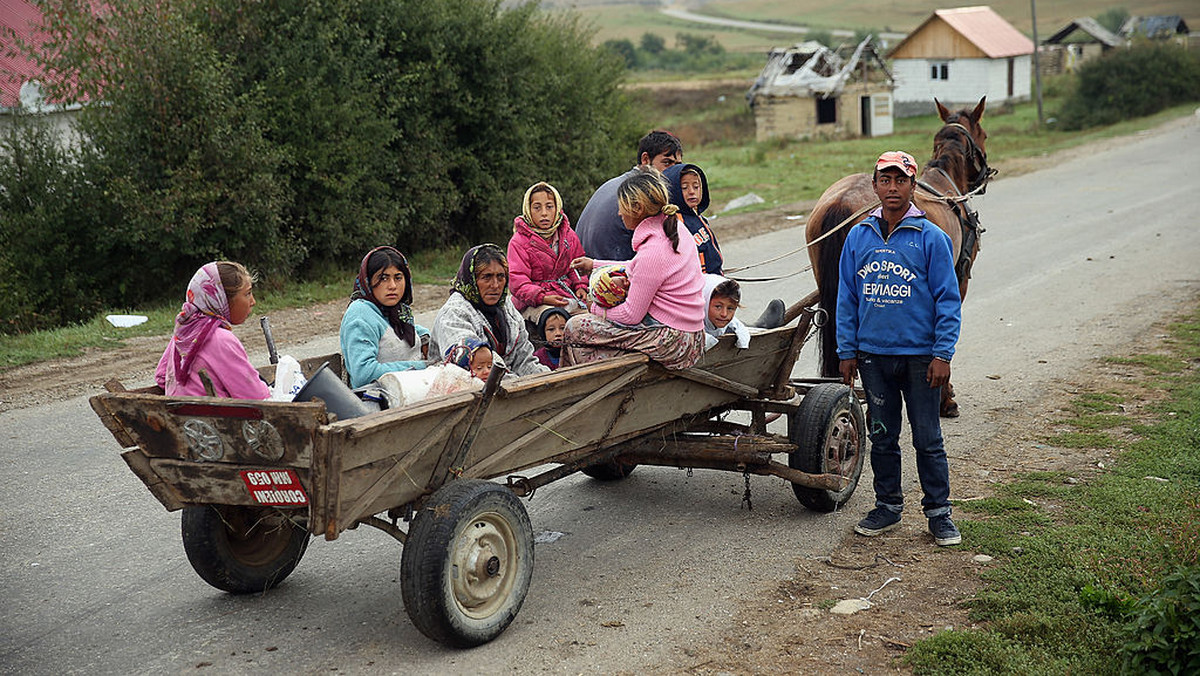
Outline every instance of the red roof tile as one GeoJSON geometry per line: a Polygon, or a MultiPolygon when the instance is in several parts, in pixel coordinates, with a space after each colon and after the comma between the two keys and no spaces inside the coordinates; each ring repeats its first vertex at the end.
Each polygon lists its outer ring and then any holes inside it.
{"type": "Polygon", "coordinates": [[[0,5],[0,108],[15,108],[20,106],[19,95],[21,86],[27,81],[44,78],[41,68],[23,54],[9,52],[15,50],[10,37],[13,33],[21,40],[39,45],[46,37],[40,29],[42,21],[42,12],[29,0],[1,0],[0,5]]]}
{"type": "Polygon", "coordinates": [[[981,50],[990,58],[1003,58],[1034,53],[1034,45],[1032,40],[1025,36],[988,6],[968,7],[937,10],[935,15],[981,50]]]}

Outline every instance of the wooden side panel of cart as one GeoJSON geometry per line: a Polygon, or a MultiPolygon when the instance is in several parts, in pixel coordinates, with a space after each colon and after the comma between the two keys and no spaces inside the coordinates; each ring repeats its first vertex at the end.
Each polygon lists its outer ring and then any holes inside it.
{"type": "Polygon", "coordinates": [[[495,478],[544,464],[569,462],[598,449],[651,433],[690,415],[704,417],[712,410],[772,388],[795,361],[794,342],[804,338],[796,328],[783,328],[756,335],[749,350],[737,350],[725,342],[713,349],[697,367],[683,371],[668,371],[637,354],[564,369],[504,385],[492,401],[460,467],[447,466],[466,434],[476,396],[463,394],[427,401],[417,406],[335,423],[322,429],[328,443],[328,491],[321,503],[329,511],[317,514],[327,538],[333,538],[360,519],[415,500],[439,486],[448,472],[467,478],[495,478]]]}
{"type": "MultiPolygon", "coordinates": [[[[329,421],[323,404],[216,399],[205,397],[164,397],[155,386],[126,392],[116,381],[109,383],[111,392],[91,397],[90,406],[124,449],[122,456],[134,474],[140,478],[155,497],[170,511],[201,504],[257,505],[242,479],[241,472],[269,467],[293,469],[317,510],[325,509],[318,501],[323,492],[314,489],[326,483],[320,467],[318,430],[329,421]]],[[[339,355],[301,361],[301,368],[310,373],[327,359],[335,371],[341,371],[339,355]]]]}

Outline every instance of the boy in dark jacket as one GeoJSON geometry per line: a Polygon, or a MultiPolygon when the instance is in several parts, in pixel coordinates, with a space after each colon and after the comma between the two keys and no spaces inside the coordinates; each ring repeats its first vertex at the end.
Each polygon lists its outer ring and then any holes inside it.
{"type": "Polygon", "coordinates": [[[869,423],[876,506],[854,529],[864,536],[878,535],[899,526],[902,508],[900,432],[902,403],[908,410],[919,478],[924,494],[922,503],[930,532],[939,546],[959,544],[962,538],[950,517],[948,468],[939,419],[940,389],[949,380],[951,360],[961,324],[960,299],[949,237],[927,218],[912,202],[918,165],[908,153],[892,150],[881,155],[875,166],[873,187],[882,204],[851,229],[842,250],[836,324],[841,376],[848,385],[860,373],[869,404],[869,423]]]}
{"type": "Polygon", "coordinates": [[[684,224],[696,243],[703,272],[707,274],[722,274],[723,259],[716,237],[702,213],[709,207],[710,201],[707,179],[703,171],[697,165],[684,163],[671,166],[662,173],[669,185],[671,202],[677,206],[684,224]]]}

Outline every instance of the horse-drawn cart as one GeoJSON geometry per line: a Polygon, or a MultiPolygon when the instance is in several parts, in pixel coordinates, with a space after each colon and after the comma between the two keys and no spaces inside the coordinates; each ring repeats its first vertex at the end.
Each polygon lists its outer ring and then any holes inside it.
{"type": "MultiPolygon", "coordinates": [[[[508,626],[522,605],[532,574],[534,546],[531,523],[519,497],[531,497],[537,488],[579,471],[601,480],[621,479],[638,464],[717,469],[781,477],[791,483],[799,501],[811,510],[830,511],[850,499],[863,465],[864,419],[853,390],[836,382],[790,378],[793,365],[813,323],[812,296],[793,308],[803,308],[798,324],[754,334],[749,348],[739,351],[727,337],[692,369],[671,372],[637,354],[503,382],[498,368],[481,392],[449,394],[406,407],[338,421],[322,402],[290,403],[162,396],[156,387],[124,392],[117,382],[91,400],[92,407],[122,447],[129,467],[169,511],[181,510],[186,555],[200,576],[214,587],[234,593],[260,592],[281,582],[297,565],[312,534],[331,540],[361,524],[375,526],[404,543],[401,583],[407,613],[424,634],[443,643],[465,647],[492,640],[508,626]],[[766,418],[774,412],[787,415],[787,436],[767,433],[766,418]],[[749,412],[748,422],[734,423],[723,415],[734,410],[749,412]]],[[[305,373],[327,360],[336,371],[341,361],[334,355],[304,362],[305,373]]]]}

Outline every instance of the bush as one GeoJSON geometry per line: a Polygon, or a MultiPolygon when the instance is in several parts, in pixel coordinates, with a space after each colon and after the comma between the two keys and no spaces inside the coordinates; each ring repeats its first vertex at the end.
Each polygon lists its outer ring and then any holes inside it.
{"type": "MultiPolygon", "coordinates": [[[[47,70],[66,75],[52,94],[72,100],[91,100],[78,121],[86,141],[67,158],[35,153],[0,163],[6,240],[15,228],[48,253],[64,239],[61,222],[79,231],[69,241],[88,255],[71,273],[80,276],[78,311],[54,308],[55,298],[34,288],[5,299],[6,331],[61,321],[98,305],[125,307],[175,296],[198,265],[218,257],[239,260],[264,273],[264,281],[278,283],[312,268],[344,267],[349,275],[362,252],[384,242],[405,250],[506,240],[526,186],[545,179],[559,187],[570,213],[577,214],[595,186],[625,168],[643,126],[619,87],[624,64],[608,50],[588,47],[590,35],[575,19],[542,13],[533,2],[502,10],[498,0],[301,0],[249,3],[239,0],[136,0],[107,4],[103,20],[92,17],[87,0],[47,0],[42,6],[50,39],[39,57],[47,70]]],[[[40,265],[0,251],[0,272],[40,265]]]]}
{"type": "Polygon", "coordinates": [[[1126,119],[1149,115],[1176,104],[1200,100],[1200,57],[1174,44],[1150,44],[1142,43],[1128,49],[1113,49],[1102,57],[1085,63],[1078,71],[1077,83],[1058,115],[1062,129],[1074,130],[1110,124],[1126,119]]]}
{"type": "Polygon", "coordinates": [[[111,205],[102,192],[85,178],[74,153],[60,145],[45,119],[19,114],[0,141],[0,333],[22,332],[74,323],[91,317],[101,308],[102,288],[95,281],[98,272],[93,259],[99,248],[94,224],[105,221],[111,205]]]}
{"type": "Polygon", "coordinates": [[[1163,578],[1157,590],[1134,603],[1132,619],[1126,628],[1127,639],[1123,647],[1123,669],[1125,673],[1144,674],[1171,674],[1200,673],[1200,567],[1191,565],[1163,578]]]}

